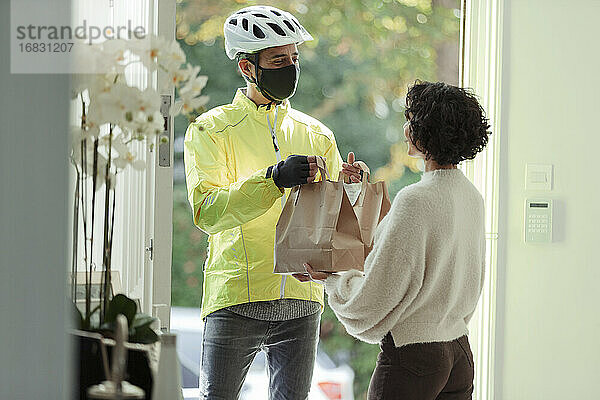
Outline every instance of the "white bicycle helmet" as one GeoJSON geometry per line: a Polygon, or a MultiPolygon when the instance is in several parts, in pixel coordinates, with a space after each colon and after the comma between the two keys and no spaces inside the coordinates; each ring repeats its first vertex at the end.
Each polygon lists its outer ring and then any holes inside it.
{"type": "Polygon", "coordinates": [[[233,60],[239,52],[252,53],[266,48],[294,44],[299,44],[305,41],[313,40],[313,38],[294,16],[289,13],[270,6],[251,6],[238,11],[227,18],[224,25],[225,48],[228,57],[233,60]]]}

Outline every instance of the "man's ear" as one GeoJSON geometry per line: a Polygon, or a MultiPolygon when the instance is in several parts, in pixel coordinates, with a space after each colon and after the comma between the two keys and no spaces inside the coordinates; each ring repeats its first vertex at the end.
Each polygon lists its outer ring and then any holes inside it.
{"type": "Polygon", "coordinates": [[[251,80],[252,77],[254,73],[253,67],[254,68],[253,64],[247,59],[241,59],[238,64],[238,66],[241,72],[247,79],[251,80]]]}

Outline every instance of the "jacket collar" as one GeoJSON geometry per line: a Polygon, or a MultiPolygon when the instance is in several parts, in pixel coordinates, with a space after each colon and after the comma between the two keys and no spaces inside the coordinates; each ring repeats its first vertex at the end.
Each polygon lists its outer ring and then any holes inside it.
{"type": "MultiPolygon", "coordinates": [[[[267,114],[270,115],[272,121],[275,108],[272,104],[269,108],[265,105],[258,106],[245,95],[246,88],[239,88],[236,92],[232,104],[242,108],[253,117],[261,121],[266,121],[267,114]]],[[[277,115],[278,124],[287,113],[290,107],[289,101],[287,99],[277,106],[278,110],[277,115]]]]}

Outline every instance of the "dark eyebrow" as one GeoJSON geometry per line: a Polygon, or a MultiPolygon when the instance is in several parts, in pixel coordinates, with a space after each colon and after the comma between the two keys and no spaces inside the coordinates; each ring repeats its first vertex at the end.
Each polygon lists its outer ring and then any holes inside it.
{"type": "MultiPolygon", "coordinates": [[[[288,55],[286,54],[279,54],[271,56],[271,60],[278,58],[285,57],[288,55]]],[[[298,52],[295,52],[291,55],[293,56],[297,56],[299,55],[298,52]]]]}

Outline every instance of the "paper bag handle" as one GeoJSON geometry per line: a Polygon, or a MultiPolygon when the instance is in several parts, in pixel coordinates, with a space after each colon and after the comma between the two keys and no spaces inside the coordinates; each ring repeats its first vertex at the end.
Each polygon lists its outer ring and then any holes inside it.
{"type": "Polygon", "coordinates": [[[325,178],[330,181],[330,176],[328,172],[327,166],[322,156],[317,156],[316,159],[317,165],[319,170],[321,174],[321,180],[325,180],[325,178]]]}
{"type": "Polygon", "coordinates": [[[357,200],[355,204],[361,206],[363,205],[365,195],[367,186],[370,180],[370,169],[367,165],[367,164],[362,161],[356,161],[355,164],[358,164],[364,172],[361,187],[361,191],[357,200]]]}
{"type": "Polygon", "coordinates": [[[355,164],[358,164],[366,175],[367,178],[366,181],[363,177],[363,182],[365,181],[369,182],[370,180],[370,169],[365,162],[361,161],[356,161],[355,164]]]}

